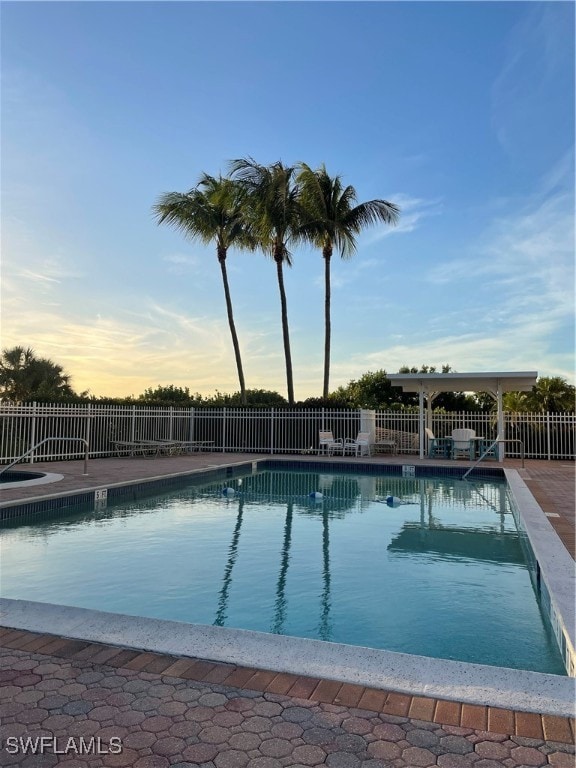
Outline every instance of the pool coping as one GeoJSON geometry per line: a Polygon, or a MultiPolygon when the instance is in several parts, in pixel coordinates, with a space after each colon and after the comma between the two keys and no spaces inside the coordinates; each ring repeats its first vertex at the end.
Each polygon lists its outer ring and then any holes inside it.
{"type": "MultiPolygon", "coordinates": [[[[182,656],[200,657],[209,660],[363,685],[374,688],[476,704],[570,717],[575,715],[576,690],[574,678],[520,670],[439,659],[314,640],[232,629],[142,618],[29,601],[12,600],[0,599],[0,624],[17,629],[56,634],[83,640],[182,656]]],[[[563,618],[561,630],[574,646],[574,609],[570,607],[570,587],[562,576],[566,561],[553,545],[557,543],[571,560],[546,517],[516,470],[504,470],[513,496],[521,506],[520,511],[532,546],[534,533],[545,540],[533,551],[545,563],[542,569],[557,615],[563,618]]],[[[266,466],[272,460],[260,458],[253,461],[243,461],[140,480],[111,484],[106,489],[134,489],[136,485],[179,480],[190,477],[266,466]]],[[[69,492],[40,497],[34,503],[67,498],[74,495],[69,492]]],[[[295,459],[274,457],[273,463],[295,464],[295,459]]],[[[100,486],[80,492],[95,499],[100,486]]],[[[5,502],[2,507],[23,506],[21,502],[5,502]]],[[[434,474],[454,474],[440,471],[436,466],[434,474]]],[[[339,463],[338,470],[342,471],[347,465],[339,463]]],[[[358,472],[359,464],[348,465],[358,472]]],[[[417,468],[425,475],[425,466],[417,468]]],[[[329,468],[322,461],[323,472],[329,468]]]]}

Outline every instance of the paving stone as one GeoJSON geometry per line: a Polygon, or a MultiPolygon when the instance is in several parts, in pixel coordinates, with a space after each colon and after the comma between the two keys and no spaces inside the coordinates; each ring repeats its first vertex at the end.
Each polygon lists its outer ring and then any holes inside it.
{"type": "Polygon", "coordinates": [[[541,766],[546,764],[547,762],[546,756],[533,747],[519,746],[512,749],[510,755],[517,763],[522,763],[528,766],[541,766]]]}
{"type": "MultiPolygon", "coordinates": [[[[110,754],[105,757],[105,765],[117,768],[126,768],[135,766],[139,758],[138,752],[128,748],[124,748],[120,754],[110,754]]],[[[158,768],[164,768],[164,763],[162,766],[158,766],[158,768]]]]}
{"type": "Polygon", "coordinates": [[[487,758],[497,760],[503,760],[510,757],[510,749],[501,743],[489,741],[483,741],[477,743],[474,748],[476,753],[482,758],[487,758]]]}
{"type": "Polygon", "coordinates": [[[168,701],[161,703],[157,710],[158,714],[163,715],[170,716],[181,715],[185,713],[188,708],[186,704],[182,702],[174,701],[168,701]]]}
{"type": "Polygon", "coordinates": [[[199,737],[203,742],[214,744],[221,744],[226,743],[232,734],[229,729],[218,726],[210,726],[200,731],[199,737]]]}
{"type": "Polygon", "coordinates": [[[57,731],[69,728],[74,721],[73,717],[69,715],[59,714],[53,714],[42,721],[42,727],[51,731],[57,731]]]}
{"type": "Polygon", "coordinates": [[[175,722],[169,729],[169,734],[180,738],[189,739],[198,736],[203,726],[198,723],[186,720],[175,722]]]}
{"type": "Polygon", "coordinates": [[[401,757],[401,748],[395,743],[387,741],[378,741],[372,742],[368,745],[367,750],[370,757],[387,760],[392,760],[401,757]]]}
{"type": "Polygon", "coordinates": [[[231,727],[239,725],[244,721],[243,715],[237,712],[225,710],[215,714],[212,720],[213,724],[225,727],[231,727]]]}
{"type": "Polygon", "coordinates": [[[502,768],[502,762],[491,759],[481,759],[474,764],[475,768],[502,768]]]}
{"type": "Polygon", "coordinates": [[[245,753],[238,750],[227,750],[219,753],[214,759],[215,768],[243,768],[248,764],[249,760],[248,756],[245,753]]]}
{"type": "Polygon", "coordinates": [[[156,734],[148,731],[132,731],[122,739],[123,746],[131,749],[138,750],[151,747],[151,745],[155,743],[157,739],[156,734]]]}
{"type": "Polygon", "coordinates": [[[128,727],[134,726],[140,724],[146,717],[146,713],[130,710],[124,712],[119,712],[115,719],[117,724],[128,727]]]}
{"type": "Polygon", "coordinates": [[[361,762],[362,762],[356,755],[341,751],[337,751],[327,756],[326,763],[330,768],[360,768],[361,762]]]}
{"type": "Polygon", "coordinates": [[[291,753],[292,749],[292,744],[288,740],[277,738],[273,738],[271,739],[267,739],[262,741],[259,747],[261,754],[265,756],[277,758],[285,757],[291,753]]]}
{"type": "Polygon", "coordinates": [[[188,746],[184,749],[182,755],[185,760],[194,763],[201,763],[210,761],[215,758],[219,751],[215,745],[203,743],[199,743],[188,746]]]}
{"type": "Polygon", "coordinates": [[[134,768],[166,768],[170,765],[170,761],[166,758],[162,756],[158,755],[151,755],[140,758],[134,765],[134,768]]]}
{"type": "Polygon", "coordinates": [[[262,701],[254,704],[253,711],[255,715],[267,717],[271,717],[282,714],[283,708],[279,703],[275,703],[270,701],[262,701]]]}
{"type": "Polygon", "coordinates": [[[556,768],[573,768],[576,763],[574,756],[566,753],[558,752],[554,752],[548,755],[548,760],[550,765],[556,768]]]}
{"type": "MultiPolygon", "coordinates": [[[[301,731],[302,739],[307,743],[321,746],[329,743],[333,741],[335,735],[332,730],[326,728],[316,727],[312,727],[305,730],[301,731]]],[[[289,726],[293,724],[285,723],[284,726],[289,726]]]]}
{"type": "Polygon", "coordinates": [[[30,708],[19,713],[18,718],[20,722],[30,725],[36,723],[40,723],[48,717],[50,713],[46,709],[40,708],[30,708]]]}
{"type": "Polygon", "coordinates": [[[162,700],[155,697],[144,695],[135,699],[131,704],[132,709],[139,711],[148,712],[156,712],[161,704],[162,700]]]}
{"type": "Polygon", "coordinates": [[[183,749],[187,746],[185,741],[183,739],[172,736],[168,736],[158,740],[154,743],[153,748],[154,753],[168,757],[181,753],[183,749]]]}
{"type": "Polygon", "coordinates": [[[445,736],[440,739],[440,746],[443,752],[456,753],[461,755],[470,753],[474,751],[474,746],[464,736],[450,735],[449,736],[445,736]]]}
{"type": "Polygon", "coordinates": [[[273,725],[272,721],[268,718],[257,716],[250,717],[247,717],[243,725],[245,730],[256,733],[269,733],[273,725]]]}
{"type": "Polygon", "coordinates": [[[172,724],[170,718],[163,716],[158,716],[154,715],[143,720],[140,727],[144,730],[153,732],[154,733],[159,733],[169,729],[172,724]]]}
{"type": "MultiPolygon", "coordinates": [[[[441,768],[470,768],[478,764],[478,757],[473,752],[466,755],[460,755],[453,753],[449,754],[439,755],[437,758],[437,765],[441,768]]],[[[498,762],[498,768],[502,768],[502,764],[498,762]]]]}
{"type": "Polygon", "coordinates": [[[210,720],[211,721],[215,713],[213,709],[208,707],[202,706],[193,706],[188,708],[185,714],[186,719],[195,721],[202,722],[210,720]]]}
{"type": "MultiPolygon", "coordinates": [[[[274,724],[271,730],[271,735],[281,738],[290,739],[296,739],[303,735],[303,727],[296,723],[288,723],[282,721],[274,724]]],[[[314,741],[309,743],[315,743],[314,741]]]]}
{"type": "Polygon", "coordinates": [[[511,740],[521,746],[536,747],[536,748],[541,747],[545,743],[542,739],[538,739],[530,738],[522,736],[511,736],[511,740]]]}
{"type": "Polygon", "coordinates": [[[406,738],[406,733],[400,726],[390,723],[382,723],[374,728],[373,733],[377,739],[388,741],[399,741],[406,738]]]}
{"type": "MultiPolygon", "coordinates": [[[[426,747],[437,746],[440,740],[437,735],[429,730],[421,729],[414,729],[407,732],[405,738],[411,744],[418,747],[426,747]]],[[[470,745],[470,752],[474,748],[470,745]]]]}
{"type": "Polygon", "coordinates": [[[320,747],[313,745],[303,745],[295,748],[292,754],[295,763],[300,763],[309,766],[321,765],[326,759],[326,752],[320,747]]]}
{"type": "Polygon", "coordinates": [[[402,752],[402,759],[413,768],[427,768],[430,766],[436,765],[436,755],[430,751],[421,747],[412,746],[406,749],[402,752]]]}
{"type": "Polygon", "coordinates": [[[149,683],[145,681],[139,679],[135,679],[129,681],[124,684],[123,689],[124,691],[135,694],[140,693],[147,690],[151,687],[149,683]]]}
{"type": "Polygon", "coordinates": [[[283,718],[289,722],[301,723],[309,720],[312,718],[312,714],[309,709],[298,706],[293,707],[287,707],[284,711],[283,718]]]}
{"type": "Polygon", "coordinates": [[[248,698],[242,697],[236,695],[229,698],[224,706],[228,710],[242,712],[251,711],[254,705],[248,698]]]}
{"type": "Polygon", "coordinates": [[[360,735],[364,735],[372,731],[372,726],[368,719],[356,716],[355,717],[345,718],[342,722],[342,728],[351,733],[360,735]]]}
{"type": "Polygon", "coordinates": [[[208,707],[215,707],[223,705],[227,703],[227,698],[223,694],[215,693],[210,693],[204,695],[200,697],[199,702],[200,705],[208,707]]]}
{"type": "Polygon", "coordinates": [[[352,752],[359,752],[365,750],[367,745],[365,739],[360,735],[349,733],[345,733],[336,736],[335,742],[340,750],[346,750],[352,752]]]}
{"type": "Polygon", "coordinates": [[[249,763],[249,768],[282,768],[283,764],[282,762],[274,758],[268,757],[256,757],[251,759],[249,763]]]}

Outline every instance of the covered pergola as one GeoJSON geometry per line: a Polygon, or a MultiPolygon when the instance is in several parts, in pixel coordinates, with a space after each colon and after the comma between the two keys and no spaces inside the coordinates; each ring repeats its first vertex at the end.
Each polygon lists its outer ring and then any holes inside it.
{"type": "MultiPolygon", "coordinates": [[[[432,404],[437,395],[444,392],[488,392],[497,402],[497,431],[500,438],[504,437],[504,422],[502,397],[505,392],[518,391],[530,391],[537,381],[537,371],[528,372],[496,372],[401,374],[388,374],[387,377],[394,387],[401,387],[404,392],[419,393],[419,446],[420,458],[424,458],[424,427],[432,425],[432,404]],[[426,414],[424,407],[424,399],[426,399],[426,414]]],[[[499,461],[504,459],[504,444],[499,443],[499,461]]]]}

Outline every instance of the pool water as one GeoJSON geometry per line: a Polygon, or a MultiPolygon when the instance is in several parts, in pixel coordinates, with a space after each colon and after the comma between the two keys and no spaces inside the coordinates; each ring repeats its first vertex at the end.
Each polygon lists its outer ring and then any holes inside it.
{"type": "Polygon", "coordinates": [[[539,606],[509,503],[505,483],[306,472],[269,471],[204,485],[196,485],[104,509],[68,511],[65,517],[5,528],[0,532],[2,548],[1,583],[3,597],[34,600],[143,616],[298,636],[415,654],[566,675],[556,642],[539,606]]]}

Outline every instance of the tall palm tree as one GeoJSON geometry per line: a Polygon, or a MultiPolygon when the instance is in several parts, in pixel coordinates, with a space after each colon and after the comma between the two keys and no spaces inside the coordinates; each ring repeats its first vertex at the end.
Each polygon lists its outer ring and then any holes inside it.
{"type": "Polygon", "coordinates": [[[342,258],[351,257],[356,249],[356,237],[366,226],[380,222],[393,225],[397,222],[400,211],[399,207],[387,201],[378,199],[356,204],[356,192],[353,186],[343,186],[340,176],[330,177],[324,165],[313,171],[307,164],[300,163],[297,179],[300,190],[300,200],[304,213],[304,221],[301,231],[309,241],[322,250],[325,267],[325,333],[324,356],[323,399],[327,399],[329,392],[330,356],[331,336],[331,299],[330,262],[334,249],[338,250],[342,258]]]}
{"type": "Polygon", "coordinates": [[[235,325],[227,273],[226,262],[228,249],[233,246],[244,248],[252,248],[250,237],[245,227],[242,212],[242,191],[239,185],[227,178],[216,178],[204,173],[196,187],[185,193],[172,192],[162,195],[154,206],[153,211],[159,224],[166,223],[172,225],[192,239],[197,239],[206,244],[215,241],[217,256],[221,271],[224,290],[227,314],[238,375],[242,405],[246,405],[246,389],[239,343],[235,325]]]}
{"type": "Polygon", "coordinates": [[[276,265],[281,307],[281,314],[287,385],[287,398],[290,405],[294,404],[293,374],[290,347],[287,307],[283,273],[283,264],[291,265],[291,256],[288,245],[299,239],[299,216],[300,210],[297,187],[294,182],[295,168],[283,165],[280,160],[269,166],[260,165],[250,157],[231,161],[231,173],[243,186],[247,194],[247,204],[245,213],[250,225],[250,229],[264,253],[272,258],[276,265]]]}

